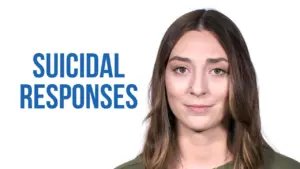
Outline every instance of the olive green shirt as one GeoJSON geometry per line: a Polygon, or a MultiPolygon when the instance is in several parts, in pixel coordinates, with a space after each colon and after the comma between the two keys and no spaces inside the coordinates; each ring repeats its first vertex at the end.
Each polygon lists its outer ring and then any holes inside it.
{"type": "MultiPolygon", "coordinates": [[[[273,151],[269,150],[265,150],[264,152],[264,156],[265,164],[264,169],[300,169],[300,163],[297,161],[291,158],[273,151]]],[[[135,159],[128,161],[116,167],[115,169],[144,169],[141,158],[140,157],[136,157],[135,159]]],[[[232,167],[233,167],[231,162],[228,163],[223,165],[216,168],[217,169],[232,169],[232,167]]]]}

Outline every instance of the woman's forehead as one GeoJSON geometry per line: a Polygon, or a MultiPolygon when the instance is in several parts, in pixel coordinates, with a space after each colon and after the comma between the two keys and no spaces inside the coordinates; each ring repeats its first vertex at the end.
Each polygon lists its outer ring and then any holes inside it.
{"type": "Polygon", "coordinates": [[[170,59],[175,56],[179,56],[188,58],[192,59],[211,58],[227,57],[226,53],[222,46],[219,42],[217,38],[211,32],[207,31],[189,31],[182,36],[175,45],[171,52],[170,59]]]}

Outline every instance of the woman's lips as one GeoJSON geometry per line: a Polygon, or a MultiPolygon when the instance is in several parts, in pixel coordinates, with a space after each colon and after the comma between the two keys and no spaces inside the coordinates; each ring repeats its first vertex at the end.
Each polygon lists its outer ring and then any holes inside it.
{"type": "Polygon", "coordinates": [[[196,113],[203,113],[207,111],[211,106],[212,108],[212,105],[186,105],[187,108],[192,111],[196,113]]]}

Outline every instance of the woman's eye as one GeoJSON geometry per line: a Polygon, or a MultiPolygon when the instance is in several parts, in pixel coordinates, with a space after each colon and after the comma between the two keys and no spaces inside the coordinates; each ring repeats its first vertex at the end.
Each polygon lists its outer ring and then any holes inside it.
{"type": "Polygon", "coordinates": [[[226,71],[222,69],[218,68],[212,70],[213,74],[218,75],[224,75],[222,74],[226,73],[226,71]]]}
{"type": "Polygon", "coordinates": [[[181,74],[183,74],[188,70],[184,67],[177,67],[174,71],[181,74]]]}

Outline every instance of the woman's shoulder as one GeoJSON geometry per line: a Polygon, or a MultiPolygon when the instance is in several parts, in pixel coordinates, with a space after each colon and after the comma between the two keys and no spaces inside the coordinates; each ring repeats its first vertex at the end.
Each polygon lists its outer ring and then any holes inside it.
{"type": "Polygon", "coordinates": [[[123,163],[116,167],[115,169],[144,169],[144,167],[142,163],[141,156],[138,156],[133,159],[123,163]]]}
{"type": "Polygon", "coordinates": [[[268,169],[300,169],[300,163],[294,159],[292,158],[275,151],[270,149],[265,149],[264,152],[265,164],[265,168],[268,169]]]}

